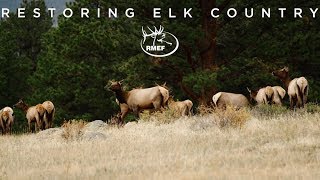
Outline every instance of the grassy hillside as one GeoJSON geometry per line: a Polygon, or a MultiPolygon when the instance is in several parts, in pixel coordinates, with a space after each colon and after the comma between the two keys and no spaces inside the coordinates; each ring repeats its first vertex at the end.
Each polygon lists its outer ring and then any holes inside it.
{"type": "Polygon", "coordinates": [[[111,127],[103,124],[97,125],[90,124],[86,125],[82,122],[66,123],[63,129],[48,130],[37,134],[16,136],[0,136],[0,179],[30,179],[50,177],[75,179],[79,178],[86,179],[90,178],[111,179],[119,178],[132,179],[186,179],[225,178],[244,179],[261,177],[268,178],[287,178],[298,177],[315,178],[320,177],[319,169],[320,165],[320,112],[310,113],[302,110],[295,112],[281,110],[272,112],[264,109],[260,110],[255,110],[236,112],[230,112],[221,116],[221,112],[206,114],[188,118],[173,119],[168,124],[154,117],[146,117],[138,123],[129,123],[123,128],[111,127]],[[241,120],[244,124],[240,126],[221,122],[230,122],[241,120]],[[99,133],[89,138],[85,136],[88,132],[99,133]]]}

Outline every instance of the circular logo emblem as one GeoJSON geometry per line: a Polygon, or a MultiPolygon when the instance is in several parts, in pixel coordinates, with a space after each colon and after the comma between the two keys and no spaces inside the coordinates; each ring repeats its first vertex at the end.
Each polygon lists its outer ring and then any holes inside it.
{"type": "Polygon", "coordinates": [[[179,42],[177,38],[171,33],[164,31],[163,25],[162,27],[161,25],[159,29],[158,30],[155,26],[153,30],[151,28],[147,27],[149,33],[147,33],[145,29],[142,26],[142,30],[143,38],[141,41],[141,47],[144,52],[149,55],[155,57],[164,57],[169,56],[176,52],[178,50],[179,46],[179,42]]]}

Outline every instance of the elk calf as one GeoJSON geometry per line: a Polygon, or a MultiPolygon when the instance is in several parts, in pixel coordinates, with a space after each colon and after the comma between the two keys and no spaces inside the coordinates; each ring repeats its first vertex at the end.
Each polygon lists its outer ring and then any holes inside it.
{"type": "Polygon", "coordinates": [[[180,101],[174,101],[172,97],[170,97],[168,103],[168,105],[169,109],[170,109],[178,113],[179,115],[184,116],[188,116],[192,115],[192,108],[193,104],[192,101],[188,100],[180,101]]]}

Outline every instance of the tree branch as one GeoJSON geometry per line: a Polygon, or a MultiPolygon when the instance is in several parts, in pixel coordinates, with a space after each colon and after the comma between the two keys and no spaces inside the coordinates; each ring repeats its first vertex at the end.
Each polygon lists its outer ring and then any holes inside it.
{"type": "Polygon", "coordinates": [[[177,80],[180,87],[185,93],[187,96],[194,100],[198,100],[198,96],[189,88],[183,84],[182,79],[183,81],[183,74],[180,70],[180,69],[171,64],[167,62],[165,62],[166,67],[167,66],[175,72],[177,73],[178,78],[177,80]]]}
{"type": "MultiPolygon", "coordinates": [[[[254,5],[258,2],[262,2],[260,1],[256,0],[258,1],[254,1],[249,4],[242,7],[240,11],[238,11],[238,14],[240,14],[244,12],[245,10],[245,8],[250,7],[254,8],[255,7],[254,5]]],[[[218,25],[218,29],[224,28],[223,27],[227,24],[229,23],[233,20],[237,18],[229,18],[226,20],[222,22],[224,23],[219,23],[218,25]]]]}
{"type": "Polygon", "coordinates": [[[186,54],[187,58],[187,60],[193,72],[195,72],[195,68],[196,70],[192,56],[192,53],[190,47],[185,45],[182,45],[183,48],[186,54]]]}

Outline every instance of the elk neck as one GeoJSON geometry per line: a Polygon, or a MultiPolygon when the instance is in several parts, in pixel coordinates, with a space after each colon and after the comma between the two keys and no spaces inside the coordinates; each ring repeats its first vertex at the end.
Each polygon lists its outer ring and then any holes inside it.
{"type": "Polygon", "coordinates": [[[25,112],[26,113],[28,112],[26,111],[30,108],[29,107],[26,103],[22,103],[20,107],[17,108],[19,108],[25,112]]]}
{"type": "Polygon", "coordinates": [[[128,92],[124,91],[122,89],[120,90],[116,90],[115,92],[117,100],[118,98],[119,103],[124,104],[122,103],[127,103],[128,96],[128,92]]]}
{"type": "Polygon", "coordinates": [[[287,77],[280,80],[284,83],[284,84],[287,90],[288,90],[289,85],[291,81],[291,78],[289,76],[285,76],[287,77]]]}

